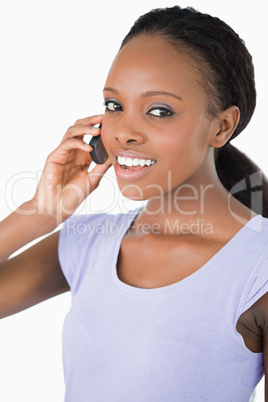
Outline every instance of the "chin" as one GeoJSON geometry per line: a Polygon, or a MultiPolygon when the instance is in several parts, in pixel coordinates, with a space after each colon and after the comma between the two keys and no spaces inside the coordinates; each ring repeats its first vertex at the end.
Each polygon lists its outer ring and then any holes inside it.
{"type": "Polygon", "coordinates": [[[147,190],[143,188],[143,187],[136,184],[132,183],[121,185],[118,183],[121,194],[126,198],[133,201],[148,201],[153,199],[157,199],[161,202],[163,195],[160,194],[159,191],[150,191],[148,188],[147,190]]]}
{"type": "Polygon", "coordinates": [[[134,201],[144,201],[148,200],[148,197],[145,196],[139,186],[135,186],[132,182],[132,184],[130,184],[122,186],[119,185],[119,188],[121,193],[124,197],[134,201]]]}

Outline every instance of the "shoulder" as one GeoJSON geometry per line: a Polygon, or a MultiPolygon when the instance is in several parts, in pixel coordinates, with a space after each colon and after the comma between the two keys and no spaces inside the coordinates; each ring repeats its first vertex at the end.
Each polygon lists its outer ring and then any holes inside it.
{"type": "Polygon", "coordinates": [[[247,226],[248,232],[248,245],[247,250],[242,251],[250,258],[250,253],[253,257],[254,263],[248,282],[247,294],[245,303],[237,324],[237,331],[243,336],[246,346],[253,352],[262,352],[265,342],[266,342],[268,349],[268,246],[268,219],[257,215],[247,226]]]}
{"type": "Polygon", "coordinates": [[[126,213],[113,214],[103,213],[97,213],[85,215],[74,215],[67,219],[64,224],[61,231],[61,239],[68,237],[69,241],[71,242],[75,241],[78,242],[85,238],[90,239],[97,235],[117,235],[131,224],[137,214],[139,210],[135,209],[126,213]]]}
{"type": "Polygon", "coordinates": [[[75,283],[83,273],[87,266],[92,266],[94,261],[102,256],[104,251],[107,253],[111,252],[115,244],[124,234],[139,211],[134,210],[126,213],[114,214],[97,213],[86,215],[74,215],[66,220],[61,230],[58,245],[58,256],[62,270],[71,288],[74,288],[75,283]]]}
{"type": "Polygon", "coordinates": [[[257,215],[246,224],[244,229],[241,233],[243,240],[241,243],[244,249],[238,250],[241,256],[243,256],[252,261],[257,270],[262,266],[264,270],[267,264],[268,254],[268,219],[261,216],[262,215],[257,215]]]}
{"type": "Polygon", "coordinates": [[[268,218],[266,218],[260,215],[257,215],[248,221],[246,225],[245,225],[248,231],[249,232],[256,238],[262,239],[268,241],[268,218]]]}
{"type": "Polygon", "coordinates": [[[240,266],[240,271],[245,274],[244,292],[243,293],[242,306],[240,314],[242,314],[251,308],[250,307],[268,291],[268,219],[261,217],[263,216],[258,215],[246,225],[246,230],[243,231],[244,239],[238,246],[234,252],[238,255],[237,260],[240,266]]]}

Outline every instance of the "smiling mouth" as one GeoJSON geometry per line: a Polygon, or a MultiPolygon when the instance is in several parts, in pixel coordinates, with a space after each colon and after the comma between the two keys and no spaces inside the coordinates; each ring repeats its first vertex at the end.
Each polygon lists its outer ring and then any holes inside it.
{"type": "Polygon", "coordinates": [[[128,157],[118,156],[117,159],[118,164],[119,164],[124,171],[131,171],[140,170],[140,168],[146,168],[155,164],[156,162],[155,160],[147,159],[132,158],[128,157]]]}

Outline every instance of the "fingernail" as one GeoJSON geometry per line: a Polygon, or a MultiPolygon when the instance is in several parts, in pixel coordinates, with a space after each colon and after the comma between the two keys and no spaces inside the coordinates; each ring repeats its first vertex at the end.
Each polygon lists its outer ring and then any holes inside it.
{"type": "Polygon", "coordinates": [[[98,124],[91,127],[94,128],[92,129],[99,130],[100,129],[100,125],[98,124]]]}

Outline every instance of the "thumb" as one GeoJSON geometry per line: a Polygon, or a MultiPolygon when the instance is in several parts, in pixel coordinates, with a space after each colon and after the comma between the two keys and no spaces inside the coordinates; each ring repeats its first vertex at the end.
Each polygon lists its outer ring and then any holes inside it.
{"type": "Polygon", "coordinates": [[[88,173],[89,182],[90,192],[91,192],[97,188],[101,179],[103,176],[111,166],[112,164],[110,159],[108,158],[106,162],[103,164],[96,164],[96,165],[92,171],[88,173]]]}

